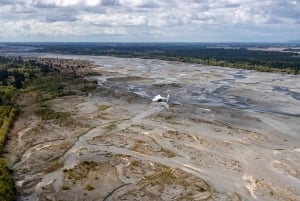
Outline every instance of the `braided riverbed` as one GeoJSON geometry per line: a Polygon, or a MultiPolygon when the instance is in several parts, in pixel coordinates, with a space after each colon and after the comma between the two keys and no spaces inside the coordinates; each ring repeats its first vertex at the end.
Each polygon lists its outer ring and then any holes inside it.
{"type": "Polygon", "coordinates": [[[252,71],[174,62],[142,59],[48,54],[34,54],[35,57],[74,59],[87,60],[95,64],[95,71],[102,75],[87,77],[98,82],[98,87],[86,96],[71,96],[57,98],[47,101],[47,105],[56,111],[63,111],[71,113],[72,123],[65,125],[58,124],[53,121],[43,121],[30,112],[33,106],[24,104],[24,112],[16,123],[7,147],[7,157],[16,179],[19,200],[198,200],[300,200],[300,146],[300,77],[286,74],[264,73],[252,71]],[[150,100],[158,94],[165,95],[170,94],[168,106],[150,100]]]}

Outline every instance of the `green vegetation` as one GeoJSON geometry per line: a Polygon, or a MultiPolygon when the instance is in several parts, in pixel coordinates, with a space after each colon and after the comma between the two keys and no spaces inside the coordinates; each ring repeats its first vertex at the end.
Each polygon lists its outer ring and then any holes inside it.
{"type": "Polygon", "coordinates": [[[82,161],[80,162],[80,166],[81,166],[88,170],[94,170],[98,164],[96,162],[92,161],[82,161]]]}
{"type": "Polygon", "coordinates": [[[294,51],[289,52],[269,51],[265,51],[264,49],[275,47],[285,47],[288,51],[289,47],[288,44],[244,43],[227,43],[223,44],[207,43],[136,43],[138,44],[130,43],[64,43],[55,43],[51,44],[42,44],[39,46],[44,51],[61,53],[93,55],[101,55],[125,57],[132,57],[152,59],[160,59],[164,60],[186,62],[229,67],[234,68],[238,68],[269,72],[282,72],[298,74],[300,66],[300,57],[298,53],[294,51]],[[253,48],[258,50],[252,50],[248,48],[253,48]]]}
{"type": "Polygon", "coordinates": [[[75,80],[75,77],[71,75],[57,75],[55,76],[48,76],[40,77],[32,81],[31,85],[27,89],[27,90],[34,91],[37,93],[37,102],[42,102],[48,100],[50,100],[57,97],[61,97],[65,96],[76,95],[76,92],[69,90],[65,89],[65,84],[62,84],[67,81],[71,81],[75,80]]]}
{"type": "Polygon", "coordinates": [[[67,179],[71,179],[75,178],[75,176],[73,172],[73,169],[64,169],[63,172],[67,174],[67,179]]]}
{"type": "Polygon", "coordinates": [[[63,163],[60,161],[56,161],[53,163],[49,163],[49,167],[44,170],[45,173],[49,173],[59,169],[63,167],[63,163]]]}
{"type": "Polygon", "coordinates": [[[63,190],[69,190],[70,188],[70,187],[64,184],[61,186],[62,191],[63,190]]]}
{"type": "Polygon", "coordinates": [[[144,186],[150,185],[153,186],[157,186],[157,189],[162,193],[167,185],[171,185],[173,183],[177,183],[181,180],[178,180],[174,175],[174,171],[177,169],[173,169],[169,168],[150,176],[146,177],[142,180],[139,182],[144,186]]]}
{"type": "Polygon", "coordinates": [[[105,130],[111,131],[115,129],[116,129],[117,125],[116,122],[112,122],[104,128],[107,129],[105,130]]]}
{"type": "MultiPolygon", "coordinates": [[[[0,56],[0,154],[2,154],[6,139],[11,125],[18,111],[17,101],[22,99],[24,94],[30,93],[30,97],[35,97],[36,99],[32,99],[33,103],[40,103],[41,107],[35,112],[43,120],[52,120],[60,124],[69,123],[71,114],[67,112],[58,112],[46,106],[43,102],[54,98],[76,94],[76,92],[72,91],[72,85],[67,83],[80,82],[80,84],[87,84],[77,74],[76,68],[83,68],[83,66],[73,61],[68,61],[74,66],[68,66],[68,63],[61,65],[63,61],[56,59],[24,59],[20,57],[4,57],[0,56]]],[[[15,200],[15,193],[14,182],[4,159],[0,158],[0,200],[7,201],[15,200]]],[[[50,171],[62,165],[58,163],[50,167],[47,171],[50,171]]],[[[68,190],[68,186],[62,185],[62,190],[68,190]]],[[[29,97],[25,95],[24,97],[29,97]]]]}
{"type": "Polygon", "coordinates": [[[99,111],[104,111],[110,108],[112,106],[108,105],[101,105],[97,108],[99,108],[99,111]]]}
{"type": "Polygon", "coordinates": [[[69,112],[57,112],[52,109],[45,107],[46,108],[41,108],[36,111],[36,114],[41,117],[42,120],[55,120],[59,123],[67,123],[71,115],[69,112]]]}
{"type": "Polygon", "coordinates": [[[90,191],[96,189],[94,187],[89,184],[85,186],[84,190],[86,190],[90,191]]]}
{"type": "MultiPolygon", "coordinates": [[[[0,154],[2,154],[5,142],[11,125],[17,113],[17,110],[15,105],[15,101],[17,97],[30,81],[32,79],[36,76],[38,69],[29,68],[29,63],[25,63],[20,57],[14,58],[0,57],[0,115],[0,154]]],[[[15,193],[14,182],[11,176],[8,168],[4,159],[0,158],[0,200],[6,201],[10,201],[15,200],[15,193]]]]}
{"type": "Polygon", "coordinates": [[[8,132],[11,124],[16,114],[16,109],[12,108],[14,109],[12,109],[8,112],[8,116],[4,117],[3,121],[2,119],[2,124],[0,128],[0,153],[2,153],[5,141],[7,137],[8,132]]]}
{"type": "Polygon", "coordinates": [[[66,62],[65,66],[61,66],[62,61],[53,59],[27,59],[25,60],[20,57],[17,58],[5,57],[0,56],[0,104],[10,104],[14,103],[16,98],[18,94],[22,92],[33,91],[37,94],[37,101],[43,101],[52,99],[58,97],[73,95],[76,95],[76,92],[66,88],[65,84],[66,82],[75,81],[78,77],[75,70],[78,68],[82,68],[82,65],[76,68],[73,66],[69,66],[66,62]],[[56,64],[60,62],[60,65],[56,64]]]}
{"type": "Polygon", "coordinates": [[[4,120],[8,115],[11,109],[11,107],[9,106],[4,105],[0,105],[0,124],[1,126],[4,120]]]}
{"type": "Polygon", "coordinates": [[[5,57],[0,56],[0,82],[2,86],[12,86],[17,89],[25,88],[28,83],[35,78],[42,75],[46,75],[47,73],[51,72],[50,64],[49,63],[45,63],[39,62],[36,60],[28,59],[30,60],[24,60],[20,57],[17,58],[5,57]]]}
{"type": "Polygon", "coordinates": [[[92,161],[81,161],[79,164],[79,165],[72,169],[63,169],[63,173],[65,174],[67,179],[71,181],[72,184],[74,184],[79,180],[81,180],[87,177],[88,172],[95,169],[96,168],[98,164],[96,162],[92,161]]]}
{"type": "Polygon", "coordinates": [[[0,84],[0,104],[3,105],[12,105],[14,102],[17,95],[17,90],[12,86],[4,86],[0,84]]]}
{"type": "MultiPolygon", "coordinates": [[[[12,201],[16,199],[14,199],[15,193],[14,182],[11,176],[10,177],[10,172],[8,168],[4,159],[0,158],[0,200],[7,201],[12,201]]],[[[11,107],[2,105],[1,107],[0,105],[0,126],[1,124],[0,131],[0,155],[3,151],[3,149],[6,138],[11,124],[16,114],[16,109],[11,107]]]]}
{"type": "Polygon", "coordinates": [[[199,178],[195,178],[188,176],[188,174],[183,172],[180,170],[169,168],[164,168],[152,175],[144,177],[140,182],[139,180],[139,185],[140,185],[144,188],[147,186],[155,186],[155,189],[162,193],[164,192],[167,186],[180,186],[185,189],[186,193],[187,194],[183,196],[188,200],[193,200],[193,195],[196,195],[200,193],[198,192],[204,193],[203,196],[202,200],[209,200],[213,195],[214,191],[209,184],[205,181],[199,178]],[[178,171],[182,173],[177,174],[174,172],[178,171]]]}
{"type": "Polygon", "coordinates": [[[150,176],[147,178],[149,182],[154,184],[157,183],[161,185],[168,184],[169,184],[173,183],[176,179],[175,175],[174,177],[174,171],[177,169],[170,169],[172,168],[168,169],[164,171],[158,173],[158,174],[150,176]]]}
{"type": "Polygon", "coordinates": [[[0,200],[3,201],[14,201],[15,199],[15,193],[14,182],[11,176],[10,175],[10,171],[7,166],[5,161],[4,160],[0,158],[0,200]]]}

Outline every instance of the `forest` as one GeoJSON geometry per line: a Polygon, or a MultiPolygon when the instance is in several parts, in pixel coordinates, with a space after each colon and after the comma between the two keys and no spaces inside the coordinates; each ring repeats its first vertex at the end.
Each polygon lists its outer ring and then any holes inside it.
{"type": "MultiPolygon", "coordinates": [[[[32,83],[33,79],[41,75],[45,75],[46,73],[50,72],[50,68],[43,63],[39,63],[35,60],[30,60],[25,61],[20,57],[13,58],[0,56],[0,154],[2,154],[9,130],[15,118],[19,111],[16,102],[17,97],[21,94],[24,89],[32,83]]],[[[9,201],[15,199],[15,192],[14,181],[4,159],[0,156],[0,200],[5,200],[9,201]]]]}
{"type": "MultiPolygon", "coordinates": [[[[9,169],[2,155],[4,151],[4,147],[7,139],[9,131],[18,114],[22,111],[18,104],[18,100],[22,99],[22,95],[28,93],[34,98],[34,103],[41,103],[44,101],[57,97],[67,96],[76,94],[77,93],[66,88],[64,83],[70,81],[74,80],[80,76],[75,75],[75,70],[83,68],[83,64],[64,60],[54,59],[48,59],[28,58],[24,59],[20,57],[8,57],[0,56],[0,200],[11,201],[15,200],[15,185],[9,169]]],[[[67,115],[63,113],[58,113],[53,117],[54,114],[46,110],[40,115],[44,115],[46,119],[50,117],[62,119],[67,115]]],[[[82,80],[79,81],[84,83],[82,80]]]]}

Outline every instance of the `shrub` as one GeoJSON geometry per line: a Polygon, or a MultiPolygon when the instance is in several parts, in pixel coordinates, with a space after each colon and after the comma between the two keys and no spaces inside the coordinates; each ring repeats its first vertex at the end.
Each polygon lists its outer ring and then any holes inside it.
{"type": "Polygon", "coordinates": [[[117,125],[115,122],[113,122],[111,123],[105,127],[106,130],[111,131],[115,129],[116,129],[117,125]]]}
{"type": "Polygon", "coordinates": [[[14,118],[16,113],[16,109],[11,109],[8,116],[3,119],[2,124],[0,128],[0,153],[2,153],[3,148],[7,135],[7,134],[9,130],[9,128],[14,118]]]}
{"type": "Polygon", "coordinates": [[[89,184],[85,186],[84,190],[86,190],[90,191],[96,189],[94,187],[89,184]]]}
{"type": "Polygon", "coordinates": [[[110,108],[112,106],[108,105],[100,105],[99,108],[100,111],[104,111],[110,108]]]}
{"type": "Polygon", "coordinates": [[[66,122],[69,118],[71,116],[69,112],[57,112],[49,108],[42,108],[38,110],[37,109],[36,113],[39,117],[40,116],[42,120],[58,120],[60,122],[66,122]]]}
{"type": "Polygon", "coordinates": [[[69,190],[70,189],[67,185],[63,184],[61,188],[63,190],[69,190]]]}
{"type": "Polygon", "coordinates": [[[5,161],[2,159],[0,159],[0,200],[7,201],[14,201],[15,199],[15,193],[14,182],[12,178],[11,176],[10,178],[10,172],[7,166],[5,161]]]}

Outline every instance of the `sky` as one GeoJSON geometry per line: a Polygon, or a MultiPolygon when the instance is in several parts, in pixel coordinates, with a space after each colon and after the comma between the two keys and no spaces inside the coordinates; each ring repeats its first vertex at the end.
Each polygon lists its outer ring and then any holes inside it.
{"type": "Polygon", "coordinates": [[[300,0],[41,0],[0,0],[0,42],[283,42],[300,39],[300,0]]]}

